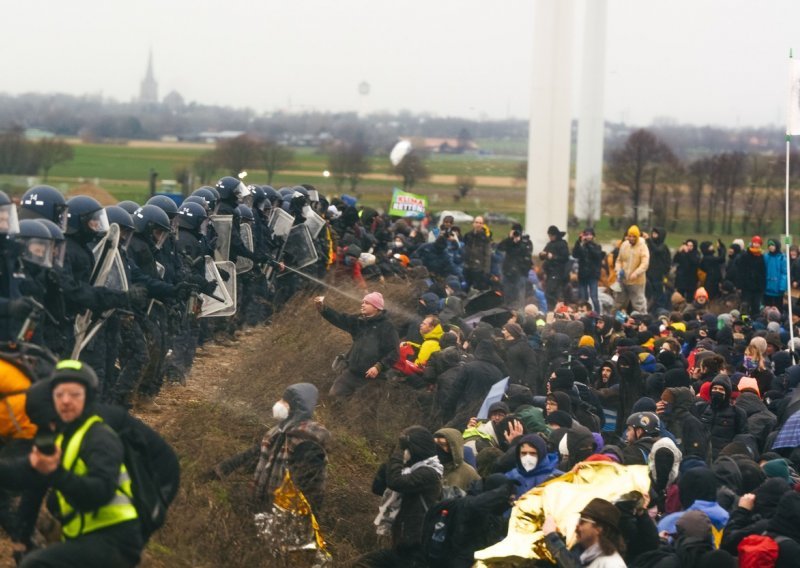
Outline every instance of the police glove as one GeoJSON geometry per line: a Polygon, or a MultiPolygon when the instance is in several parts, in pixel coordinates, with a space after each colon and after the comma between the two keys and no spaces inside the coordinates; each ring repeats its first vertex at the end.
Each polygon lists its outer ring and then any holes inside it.
{"type": "Polygon", "coordinates": [[[210,281],[205,281],[203,285],[200,288],[201,292],[205,293],[206,294],[213,294],[217,287],[217,286],[216,282],[210,281]]]}
{"type": "Polygon", "coordinates": [[[133,308],[144,310],[147,306],[149,296],[146,288],[142,286],[133,286],[127,293],[129,305],[133,308]]]}
{"type": "Polygon", "coordinates": [[[229,272],[219,267],[217,267],[219,273],[223,281],[227,282],[230,278],[230,276],[229,272]]]}
{"type": "Polygon", "coordinates": [[[23,319],[27,317],[30,312],[34,309],[35,305],[32,299],[28,297],[21,297],[8,302],[8,313],[12,318],[19,319],[23,319]]]}
{"type": "Polygon", "coordinates": [[[185,282],[181,282],[174,287],[175,294],[179,299],[183,301],[188,299],[192,291],[192,290],[196,288],[193,283],[185,282]]]}

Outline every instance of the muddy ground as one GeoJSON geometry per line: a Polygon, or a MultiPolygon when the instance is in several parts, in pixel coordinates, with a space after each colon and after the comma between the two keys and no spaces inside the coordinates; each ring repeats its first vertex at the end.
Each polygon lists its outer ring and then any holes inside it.
{"type": "MultiPolygon", "coordinates": [[[[213,343],[200,350],[186,386],[166,386],[154,405],[136,409],[136,414],[163,434],[181,456],[182,488],[170,511],[167,524],[148,545],[142,565],[148,567],[208,567],[299,566],[298,562],[272,557],[253,527],[252,516],[257,510],[250,498],[249,481],[252,471],[240,471],[223,481],[207,479],[207,473],[215,463],[257,442],[272,423],[271,407],[291,382],[313,381],[323,394],[317,416],[333,433],[326,498],[319,519],[336,567],[376,546],[373,523],[379,499],[369,491],[375,469],[386,457],[399,431],[410,424],[427,422],[428,403],[424,394],[421,398],[402,387],[380,382],[368,386],[348,401],[334,409],[325,395],[332,381],[331,362],[336,354],[349,348],[349,336],[326,323],[314,309],[310,294],[294,298],[282,312],[274,315],[271,324],[242,332],[236,342],[224,345],[213,343]]],[[[400,308],[414,293],[403,284],[396,284],[382,290],[400,308]]],[[[326,301],[334,307],[351,312],[358,311],[358,302],[329,293],[326,301]]]]}

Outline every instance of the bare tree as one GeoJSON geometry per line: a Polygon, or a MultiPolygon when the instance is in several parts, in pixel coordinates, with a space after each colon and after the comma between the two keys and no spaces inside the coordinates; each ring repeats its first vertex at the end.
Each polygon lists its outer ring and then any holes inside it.
{"type": "Polygon", "coordinates": [[[51,168],[57,164],[72,160],[74,157],[74,151],[72,146],[62,139],[50,138],[43,138],[35,145],[35,153],[37,157],[38,164],[43,174],[44,181],[46,182],[51,168]]]}
{"type": "Polygon", "coordinates": [[[709,202],[709,221],[708,232],[713,233],[715,226],[714,219],[717,207],[721,207],[721,229],[726,235],[733,232],[732,226],[734,209],[734,194],[745,184],[745,175],[746,155],[742,152],[731,152],[715,155],[711,160],[711,167],[709,179],[712,189],[713,203],[709,202]]]}
{"type": "Polygon", "coordinates": [[[393,168],[393,173],[401,177],[403,181],[403,186],[405,190],[411,190],[418,181],[428,178],[430,174],[424,162],[417,152],[412,151],[404,157],[402,161],[397,166],[393,168]]]}
{"type": "Polygon", "coordinates": [[[612,153],[609,162],[608,171],[610,180],[620,189],[624,189],[629,195],[634,225],[640,221],[640,210],[645,204],[651,209],[660,169],[665,165],[679,162],[669,146],[662,142],[650,131],[643,129],[639,129],[630,135],[623,147],[612,153]],[[649,193],[645,197],[644,192],[649,181],[649,193]]]}
{"type": "Polygon", "coordinates": [[[279,171],[288,169],[292,164],[294,160],[294,152],[286,146],[272,140],[266,140],[258,144],[257,153],[263,166],[267,173],[267,183],[271,185],[275,174],[279,171]]]}
{"type": "Polygon", "coordinates": [[[217,164],[218,164],[232,176],[236,176],[241,172],[257,164],[259,156],[259,142],[247,135],[241,135],[231,139],[219,141],[214,151],[217,164]]]}
{"type": "Polygon", "coordinates": [[[355,191],[364,174],[369,172],[371,168],[368,159],[368,147],[362,142],[338,142],[330,147],[328,158],[328,168],[334,179],[337,190],[340,191],[345,182],[349,183],[351,193],[355,191]]]}
{"type": "Polygon", "coordinates": [[[707,157],[696,160],[689,165],[688,170],[690,201],[694,209],[695,218],[694,223],[694,231],[698,233],[701,231],[701,215],[704,192],[707,183],[711,172],[712,162],[710,158],[707,157]]]}
{"type": "Polygon", "coordinates": [[[462,175],[457,177],[456,182],[456,193],[454,196],[454,202],[460,202],[461,199],[465,198],[476,185],[476,181],[474,177],[467,175],[462,175]]]}
{"type": "Polygon", "coordinates": [[[193,163],[193,169],[197,176],[200,185],[208,185],[215,176],[219,169],[219,165],[217,161],[217,157],[215,152],[211,151],[203,154],[196,159],[193,163]]]}

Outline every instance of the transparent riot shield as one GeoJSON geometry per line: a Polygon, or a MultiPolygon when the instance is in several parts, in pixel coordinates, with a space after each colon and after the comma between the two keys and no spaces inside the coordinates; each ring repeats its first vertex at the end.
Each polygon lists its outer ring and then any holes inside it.
{"type": "Polygon", "coordinates": [[[312,239],[316,239],[320,232],[324,227],[326,223],[324,219],[314,212],[309,210],[305,216],[306,219],[305,224],[308,228],[312,239]]]}
{"type": "MultiPolygon", "coordinates": [[[[118,224],[111,224],[104,238],[93,248],[95,264],[90,277],[90,284],[94,286],[103,287],[107,286],[113,289],[119,289],[114,286],[122,286],[122,282],[125,278],[125,272],[121,265],[121,258],[116,265],[116,259],[120,257],[118,250],[120,231],[118,224]],[[115,266],[122,271],[115,270],[115,266]]],[[[74,335],[75,341],[71,355],[71,359],[78,359],[82,350],[91,340],[109,316],[113,313],[113,309],[105,312],[98,317],[94,318],[92,312],[88,310],[76,316],[74,324],[74,335]]]]}
{"type": "Polygon", "coordinates": [[[129,288],[124,265],[119,250],[115,250],[113,260],[113,262],[105,282],[105,287],[118,291],[127,292],[129,288]]]}
{"type": "MultiPolygon", "coordinates": [[[[204,294],[200,294],[202,305],[199,317],[213,317],[226,315],[218,312],[227,311],[233,308],[234,312],[236,306],[235,297],[231,296],[228,286],[221,276],[216,263],[210,256],[205,256],[205,277],[207,281],[216,282],[216,288],[210,295],[204,294]]],[[[235,296],[235,271],[228,270],[229,278],[229,282],[233,282],[232,286],[235,296]]],[[[220,263],[218,264],[225,265],[226,263],[220,263]]]]}
{"type": "MultiPolygon", "coordinates": [[[[242,241],[245,246],[250,252],[254,252],[254,239],[251,226],[245,222],[240,225],[240,232],[242,241]]],[[[240,274],[248,272],[253,268],[254,264],[251,259],[240,256],[237,256],[236,269],[237,274],[240,274]]]]}
{"type": "Polygon", "coordinates": [[[211,215],[210,218],[216,235],[216,239],[214,255],[216,261],[227,261],[229,257],[231,242],[233,215],[211,215]]]}
{"type": "Polygon", "coordinates": [[[218,269],[224,270],[230,275],[227,281],[223,280],[222,284],[231,300],[230,305],[223,308],[212,315],[215,317],[224,317],[233,316],[237,310],[237,276],[235,268],[235,264],[231,261],[215,262],[218,269]]]}
{"type": "MultiPolygon", "coordinates": [[[[286,265],[293,269],[297,270],[315,263],[318,259],[317,251],[307,226],[304,224],[293,226],[286,241],[284,261],[286,265]]],[[[278,277],[288,274],[284,272],[277,275],[278,277]]]]}
{"type": "Polygon", "coordinates": [[[288,236],[292,228],[295,219],[288,213],[280,208],[274,207],[270,212],[268,221],[268,225],[272,231],[275,237],[284,238],[288,236]]]}

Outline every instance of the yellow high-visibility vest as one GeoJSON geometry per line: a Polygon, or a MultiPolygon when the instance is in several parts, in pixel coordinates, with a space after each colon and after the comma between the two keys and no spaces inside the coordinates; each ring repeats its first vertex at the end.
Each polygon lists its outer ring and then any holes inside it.
{"type": "MultiPolygon", "coordinates": [[[[72,507],[60,491],[56,491],[61,517],[63,521],[62,530],[63,538],[72,539],[91,532],[138,518],[137,512],[132,501],[132,491],[131,480],[123,461],[120,466],[118,485],[112,500],[93,511],[85,512],[78,512],[72,507]]],[[[87,419],[71,438],[63,451],[62,462],[62,467],[78,476],[85,476],[88,472],[87,466],[79,456],[79,452],[86,433],[95,423],[102,422],[102,417],[95,415],[87,419]]],[[[63,434],[59,434],[56,443],[61,448],[63,441],[63,434]]]]}

